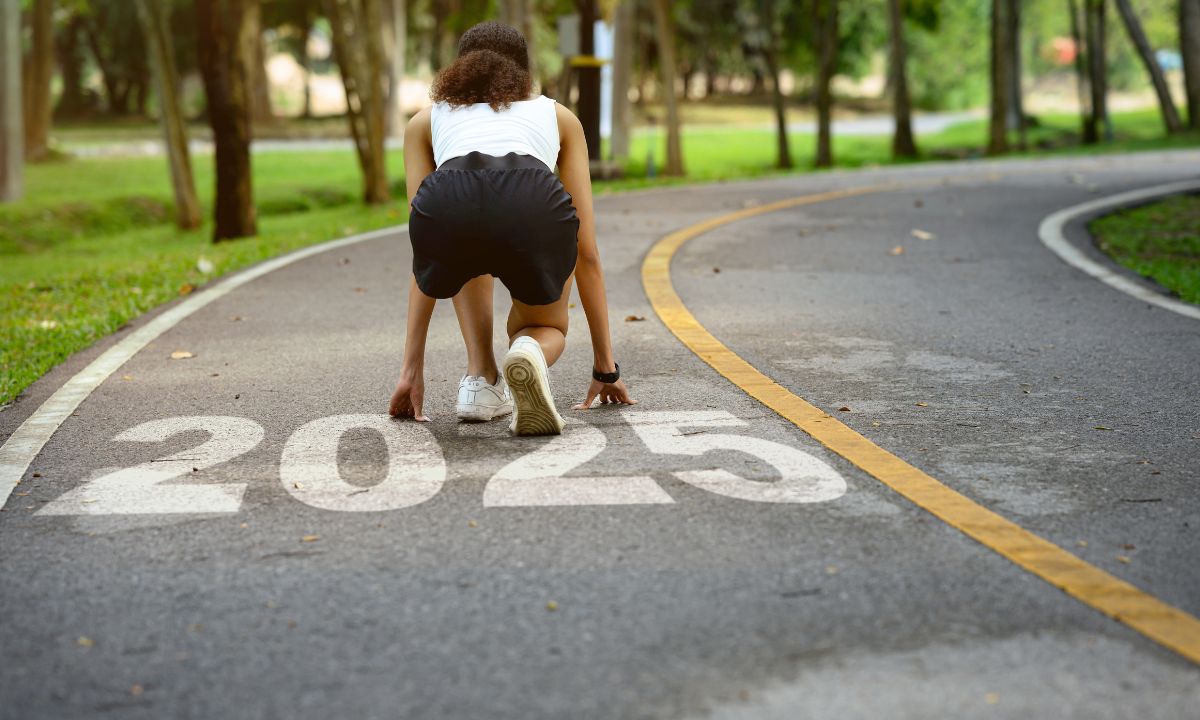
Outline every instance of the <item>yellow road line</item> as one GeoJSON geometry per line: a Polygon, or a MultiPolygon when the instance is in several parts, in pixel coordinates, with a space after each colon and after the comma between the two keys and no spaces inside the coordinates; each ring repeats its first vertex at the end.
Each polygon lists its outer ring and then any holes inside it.
{"type": "Polygon", "coordinates": [[[670,277],[670,262],[680,247],[690,240],[717,227],[758,215],[793,207],[895,189],[898,185],[878,185],[802,196],[729,213],[663,236],[650,250],[642,266],[643,285],[657,315],[682,343],[734,384],[788,420],[830,449],[922,508],[1021,567],[1091,607],[1123,623],[1195,663],[1200,664],[1200,620],[1183,611],[1094,566],[955,491],[881,447],[767,377],[719,341],[696,320],[674,290],[670,277]]]}

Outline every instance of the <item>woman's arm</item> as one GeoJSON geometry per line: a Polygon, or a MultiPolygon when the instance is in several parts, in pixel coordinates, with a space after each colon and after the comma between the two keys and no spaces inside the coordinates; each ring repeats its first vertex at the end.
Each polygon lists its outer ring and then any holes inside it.
{"type": "MultiPolygon", "coordinates": [[[[577,288],[588,323],[594,354],[594,369],[606,373],[616,369],[610,334],[608,311],[603,272],[597,248],[588,152],[582,125],[576,116],[560,104],[556,104],[560,130],[559,175],[564,187],[571,197],[580,221],[578,236],[578,257],[575,274],[577,288]]],[[[622,380],[610,384],[592,380],[585,401],[575,408],[588,408],[598,395],[602,403],[615,402],[634,404],[622,380]]]]}
{"type": "MultiPolygon", "coordinates": [[[[413,417],[420,421],[429,421],[423,413],[423,364],[429,324],[436,300],[424,294],[417,285],[414,276],[410,281],[408,305],[407,329],[401,374],[388,411],[395,417],[413,417]]],[[[424,178],[435,169],[431,140],[430,111],[425,109],[413,116],[406,128],[404,142],[404,155],[407,194],[410,207],[416,192],[424,178]]]]}

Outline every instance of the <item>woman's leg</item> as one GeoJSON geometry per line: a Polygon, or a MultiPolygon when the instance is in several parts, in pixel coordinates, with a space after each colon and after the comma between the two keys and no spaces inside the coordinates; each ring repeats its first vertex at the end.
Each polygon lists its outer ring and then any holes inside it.
{"type": "Polygon", "coordinates": [[[545,305],[528,305],[513,298],[513,306],[508,317],[507,328],[510,344],[519,336],[528,336],[534,338],[541,346],[547,365],[553,365],[563,352],[568,328],[568,305],[573,277],[573,273],[565,283],[562,294],[558,300],[553,303],[545,305]]]}
{"type": "Polygon", "coordinates": [[[489,275],[481,275],[469,280],[453,298],[453,303],[467,351],[467,375],[484,376],[488,383],[495,384],[498,380],[498,370],[493,347],[493,277],[489,275]]]}

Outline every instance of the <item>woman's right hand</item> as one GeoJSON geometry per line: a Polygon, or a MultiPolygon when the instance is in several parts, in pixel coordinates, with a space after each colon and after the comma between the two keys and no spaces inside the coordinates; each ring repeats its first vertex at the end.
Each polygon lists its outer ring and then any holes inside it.
{"type": "Polygon", "coordinates": [[[588,389],[586,398],[584,402],[572,407],[577,410],[585,410],[591,408],[596,398],[600,398],[602,404],[637,404],[636,400],[632,399],[623,380],[619,379],[613,383],[606,383],[593,379],[588,389]]]}
{"type": "Polygon", "coordinates": [[[418,369],[403,368],[390,402],[389,413],[392,417],[410,417],[420,422],[429,422],[429,418],[423,414],[423,396],[424,390],[423,371],[418,369]]]}

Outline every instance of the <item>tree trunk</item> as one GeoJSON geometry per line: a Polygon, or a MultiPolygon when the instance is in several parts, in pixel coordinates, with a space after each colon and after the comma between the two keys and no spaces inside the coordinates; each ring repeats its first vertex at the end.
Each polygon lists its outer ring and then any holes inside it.
{"type": "Polygon", "coordinates": [[[777,54],[777,41],[774,25],[775,15],[771,0],[761,0],[759,7],[759,20],[761,27],[762,53],[772,85],[772,101],[777,131],[777,152],[776,167],[780,169],[791,169],[793,165],[789,144],[785,99],[781,85],[777,54]]]}
{"type": "Polygon", "coordinates": [[[1008,39],[1010,47],[1010,82],[1008,128],[1017,132],[1019,149],[1023,151],[1027,149],[1027,124],[1023,101],[1021,47],[1021,0],[1008,0],[1008,39]]]}
{"type": "Polygon", "coordinates": [[[23,117],[21,45],[21,16],[18,2],[0,2],[0,202],[10,202],[20,199],[23,193],[23,117]]]}
{"type": "Polygon", "coordinates": [[[836,69],[839,36],[838,9],[838,0],[816,0],[816,10],[815,27],[818,34],[817,47],[818,74],[816,85],[816,98],[818,121],[817,145],[815,163],[817,167],[831,167],[833,163],[831,120],[833,101],[831,85],[836,69]]]}
{"type": "Polygon", "coordinates": [[[907,80],[906,51],[903,20],[903,0],[888,0],[890,38],[889,83],[891,89],[894,121],[895,126],[892,145],[893,158],[916,158],[917,152],[911,122],[912,109],[907,80]]]}
{"type": "MultiPolygon", "coordinates": [[[[1072,38],[1075,48],[1075,55],[1073,63],[1077,81],[1077,87],[1081,126],[1081,136],[1083,144],[1094,144],[1098,139],[1093,133],[1095,128],[1090,122],[1091,114],[1089,76],[1087,69],[1085,46],[1081,28],[1080,15],[1076,0],[1067,0],[1067,7],[1070,17],[1070,23],[1072,38]]],[[[1086,12],[1083,24],[1087,23],[1086,12]]]]}
{"type": "Polygon", "coordinates": [[[631,82],[632,61],[634,52],[633,31],[634,15],[632,2],[619,2],[615,10],[612,88],[613,88],[611,136],[610,141],[610,153],[612,159],[627,158],[630,153],[631,110],[628,92],[631,82]]]}
{"type": "Polygon", "coordinates": [[[253,79],[251,89],[252,117],[253,123],[266,124],[273,124],[274,116],[270,96],[270,81],[266,66],[267,56],[262,30],[262,14],[261,3],[257,1],[248,5],[247,19],[243,31],[245,42],[249,43],[252,60],[253,79]]]}
{"type": "Polygon", "coordinates": [[[1007,135],[1009,98],[1011,90],[1011,42],[1009,41],[1008,0],[992,0],[991,17],[991,38],[990,105],[989,136],[986,152],[990,155],[1006,154],[1009,150],[1007,135]]]}
{"type": "Polygon", "coordinates": [[[177,227],[187,230],[194,229],[201,225],[200,208],[195,189],[184,121],[179,102],[178,81],[169,26],[166,15],[168,10],[155,0],[137,0],[138,11],[154,71],[161,107],[160,112],[175,200],[177,227]]]}
{"type": "Polygon", "coordinates": [[[249,6],[258,0],[195,0],[198,60],[205,88],[209,119],[215,144],[216,191],[214,241],[256,235],[256,214],[253,202],[250,146],[251,136],[251,101],[248,80],[253,77],[255,56],[253,44],[247,41],[249,6]]]}
{"type": "Polygon", "coordinates": [[[390,18],[391,61],[389,65],[386,122],[388,134],[399,137],[403,135],[404,129],[401,105],[402,96],[401,90],[406,70],[407,36],[407,0],[389,0],[390,18]]]}
{"type": "Polygon", "coordinates": [[[308,52],[308,46],[311,35],[313,20],[309,17],[301,31],[299,61],[304,79],[302,118],[312,118],[311,75],[311,59],[308,52]]]}
{"type": "Polygon", "coordinates": [[[663,99],[666,109],[667,158],[662,174],[668,176],[680,176],[684,174],[684,168],[680,135],[681,131],[675,84],[677,73],[677,66],[675,54],[673,19],[671,9],[671,0],[652,0],[659,53],[659,60],[663,90],[663,99]]]}
{"type": "Polygon", "coordinates": [[[1107,141],[1112,139],[1111,124],[1109,120],[1107,105],[1106,15],[1106,0],[1084,0],[1086,25],[1089,73],[1089,83],[1091,91],[1091,114],[1089,118],[1089,128],[1084,138],[1092,137],[1094,143],[1099,136],[1099,127],[1104,126],[1104,136],[1107,141]]]}
{"type": "Polygon", "coordinates": [[[347,115],[363,177],[363,197],[366,204],[383,204],[391,198],[386,172],[384,100],[384,67],[380,0],[328,0],[329,14],[334,53],[342,77],[347,103],[347,115]]]}
{"type": "Polygon", "coordinates": [[[1179,5],[1180,42],[1183,63],[1184,81],[1187,103],[1188,124],[1190,128],[1200,130],[1200,0],[1180,0],[1179,5]]]}
{"type": "Polygon", "coordinates": [[[28,103],[24,108],[24,145],[26,158],[32,162],[45,158],[48,152],[48,138],[52,112],[51,84],[54,68],[53,16],[54,0],[34,0],[32,11],[32,45],[29,62],[29,87],[27,93],[28,103]]]}
{"type": "Polygon", "coordinates": [[[54,111],[54,116],[60,118],[68,118],[81,116],[85,109],[85,102],[83,88],[84,60],[80,40],[83,25],[78,13],[74,11],[61,34],[58,44],[58,63],[61,70],[62,90],[58,103],[54,111]]]}
{"type": "Polygon", "coordinates": [[[1140,22],[1128,0],[1116,0],[1116,4],[1130,39],[1137,51],[1149,75],[1156,93],[1166,131],[1171,134],[1181,131],[1183,127],[1161,69],[1147,39],[1140,22]]]}

